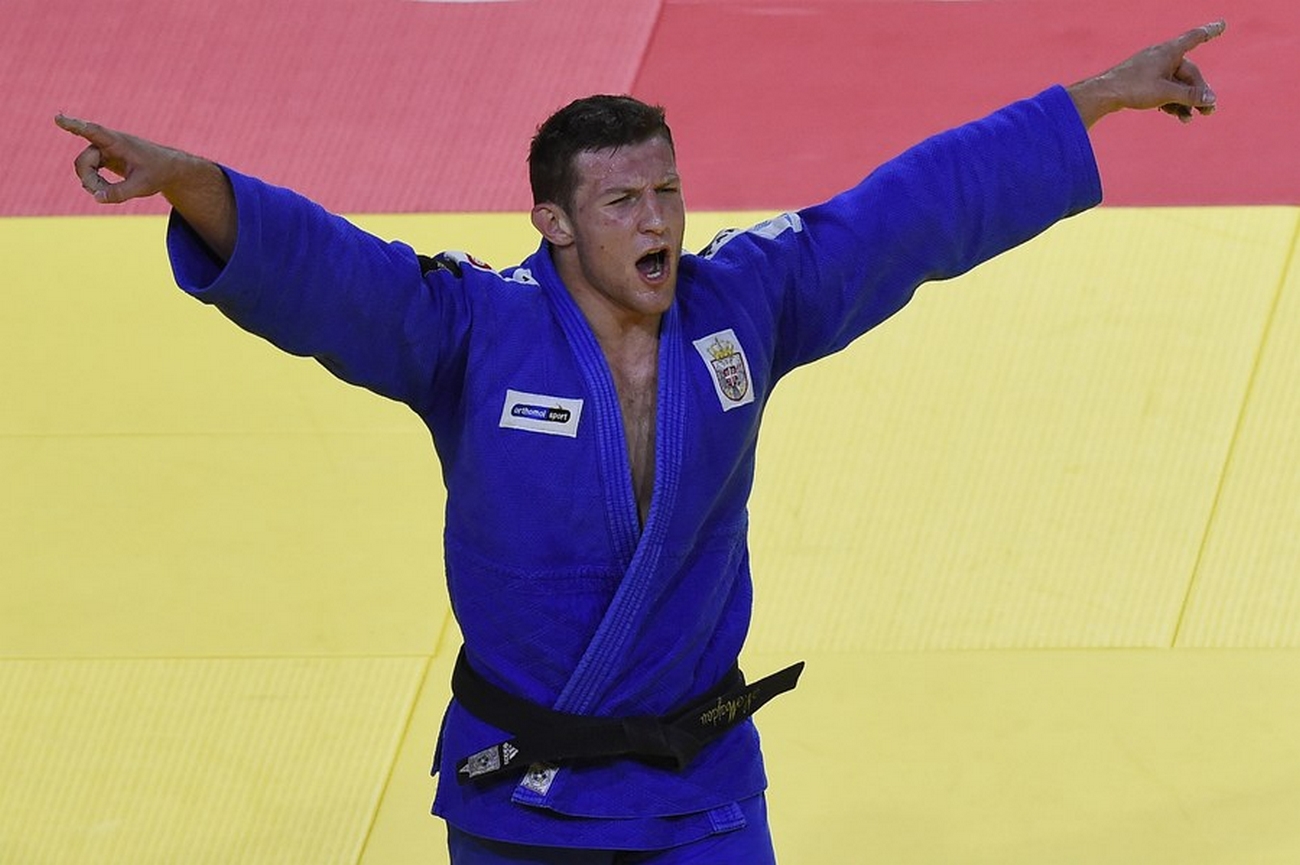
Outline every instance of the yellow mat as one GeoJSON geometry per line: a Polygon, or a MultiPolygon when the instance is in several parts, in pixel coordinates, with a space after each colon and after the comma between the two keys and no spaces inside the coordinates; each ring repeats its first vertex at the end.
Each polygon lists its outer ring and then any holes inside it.
{"type": "Polygon", "coordinates": [[[205,660],[6,661],[0,664],[0,765],[5,766],[5,783],[0,786],[0,861],[10,865],[53,863],[356,863],[423,673],[424,659],[279,659],[205,660]]]}
{"type": "MultiPolygon", "coordinates": [[[[1294,497],[1217,499],[1248,392],[1259,420],[1287,431],[1296,419],[1296,396],[1250,387],[1295,236],[1297,214],[1291,209],[1102,210],[1060,225],[1047,236],[950,284],[931,284],[892,322],[836,357],[797,373],[773,401],[762,438],[752,518],[759,616],[750,645],[757,648],[883,649],[1171,645],[1215,504],[1252,523],[1262,507],[1278,517],[1268,525],[1295,540],[1294,497]]],[[[1255,455],[1291,478],[1300,459],[1300,438],[1255,455]]],[[[1283,543],[1262,549],[1270,573],[1295,572],[1295,547],[1283,543]]],[[[1284,341],[1285,315],[1278,315],[1272,364],[1295,363],[1298,352],[1284,341]]]]}
{"type": "MultiPolygon", "coordinates": [[[[1300,309],[1296,208],[1097,210],[963,279],[926,287],[910,309],[849,350],[790,377],[768,411],[753,509],[757,610],[746,664],[757,673],[801,656],[811,663],[800,690],[762,712],[775,831],[782,862],[1264,863],[1300,860],[1300,733],[1295,732],[1300,646],[1297,380],[1300,309]]],[[[157,217],[0,220],[7,303],[0,320],[0,586],[0,864],[214,862],[286,863],[446,861],[427,772],[456,641],[441,580],[441,488],[427,433],[405,409],[333,381],[310,361],[283,357],[170,287],[157,217]]],[[[535,243],[520,215],[359,217],[368,228],[430,250],[465,247],[499,266],[520,259],[535,243]]],[[[716,229],[755,215],[694,214],[688,247],[700,248],[716,229]]]]}
{"type": "MultiPolygon", "coordinates": [[[[758,719],[768,755],[775,840],[782,863],[962,863],[966,865],[1279,865],[1300,860],[1300,829],[1293,818],[1300,805],[1300,738],[1295,731],[1300,652],[1098,651],[1021,651],[812,654],[796,700],[774,702],[758,719]]],[[[755,669],[780,662],[776,655],[750,658],[755,669]]]]}
{"type": "Polygon", "coordinates": [[[1179,638],[1179,646],[1300,646],[1300,433],[1300,269],[1300,241],[1293,246],[1285,283],[1279,291],[1248,398],[1238,423],[1234,447],[1225,468],[1214,519],[1207,534],[1179,638]]]}

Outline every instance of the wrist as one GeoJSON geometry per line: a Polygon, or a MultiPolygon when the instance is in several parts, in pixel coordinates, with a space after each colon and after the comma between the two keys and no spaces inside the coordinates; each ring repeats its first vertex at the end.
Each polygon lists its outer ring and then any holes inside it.
{"type": "Polygon", "coordinates": [[[227,183],[221,168],[209,160],[176,149],[172,154],[160,183],[160,193],[175,207],[183,209],[187,204],[204,202],[211,199],[214,194],[221,192],[227,183]]]}
{"type": "Polygon", "coordinates": [[[237,213],[233,190],[229,179],[218,164],[203,158],[177,151],[174,161],[169,168],[167,182],[161,191],[178,215],[188,223],[218,257],[227,261],[233,253],[237,234],[237,213]]]}
{"type": "Polygon", "coordinates": [[[1108,78],[1106,73],[1083,80],[1066,88],[1085,126],[1090,128],[1101,118],[1122,108],[1123,104],[1117,95],[1108,78]]]}

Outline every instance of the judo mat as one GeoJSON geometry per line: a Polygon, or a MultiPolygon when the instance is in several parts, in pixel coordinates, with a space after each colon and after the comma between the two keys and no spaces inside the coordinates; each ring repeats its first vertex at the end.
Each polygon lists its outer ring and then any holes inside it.
{"type": "Polygon", "coordinates": [[[4,311],[0,316],[0,589],[0,863],[445,863],[428,770],[458,639],[441,579],[442,487],[426,431],[406,409],[336,382],[311,362],[282,355],[171,288],[157,201],[105,211],[87,200],[69,169],[79,146],[50,122],[60,109],[180,145],[304,191],[380,235],[427,250],[466,249],[501,267],[532,251],[523,160],[530,130],[549,110],[586,91],[627,91],[669,106],[691,211],[688,244],[840,189],[910,142],[1052,83],[1085,77],[1142,45],[1224,15],[1230,32],[1195,55],[1220,94],[1220,112],[1186,127],[1156,115],[1109,117],[1095,131],[1108,202],[958,280],[926,286],[907,310],[848,349],[791,376],[768,409],[751,512],[757,608],[744,663],[755,674],[806,658],[801,687],[757,715],[767,755],[774,836],[782,863],[1279,863],[1300,860],[1300,590],[1300,397],[1300,174],[1293,157],[1300,93],[1278,79],[1300,47],[1300,12],[1288,2],[978,0],[967,2],[665,0],[449,3],[343,0],[195,3],[9,0],[0,11],[1,138],[12,161],[0,178],[4,311]]]}

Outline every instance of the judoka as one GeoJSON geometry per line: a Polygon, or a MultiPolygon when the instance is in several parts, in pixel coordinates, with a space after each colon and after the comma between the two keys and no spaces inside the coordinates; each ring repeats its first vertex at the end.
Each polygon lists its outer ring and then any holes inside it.
{"type": "Polygon", "coordinates": [[[179,287],[287,352],[315,358],[336,376],[408,405],[430,429],[448,492],[444,540],[449,595],[464,638],[433,769],[441,776],[433,810],[448,821],[452,862],[774,862],[764,799],[766,780],[752,713],[795,684],[800,666],[748,683],[736,668],[752,606],[746,512],[760,418],[774,387],[791,370],[834,352],[897,312],[924,282],[956,276],[1101,201],[1101,185],[1087,131],[1115,110],[1161,108],[1184,119],[1214,111],[1214,95],[1186,53],[1224,30],[1222,21],[1183,34],[1070,87],[1056,86],[918,145],[827,202],[721,235],[698,255],[682,252],[685,211],[672,136],[662,110],[626,96],[593,96],[567,105],[540,125],[529,156],[539,248],[520,265],[497,271],[458,251],[430,255],[371,236],[295,193],[192,155],[62,115],[55,122],[89,142],[74,163],[82,186],[103,204],[161,193],[172,206],[166,245],[179,287]]]}

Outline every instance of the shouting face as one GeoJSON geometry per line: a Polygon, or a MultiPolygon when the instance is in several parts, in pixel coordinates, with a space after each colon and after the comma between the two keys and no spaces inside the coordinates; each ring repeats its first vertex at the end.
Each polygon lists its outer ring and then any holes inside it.
{"type": "Polygon", "coordinates": [[[557,269],[578,305],[598,331],[605,325],[624,327],[644,323],[656,323],[673,301],[686,216],[672,146],[660,136],[616,149],[580,152],[573,163],[579,180],[568,206],[548,203],[534,207],[533,222],[553,246],[557,269]]]}

